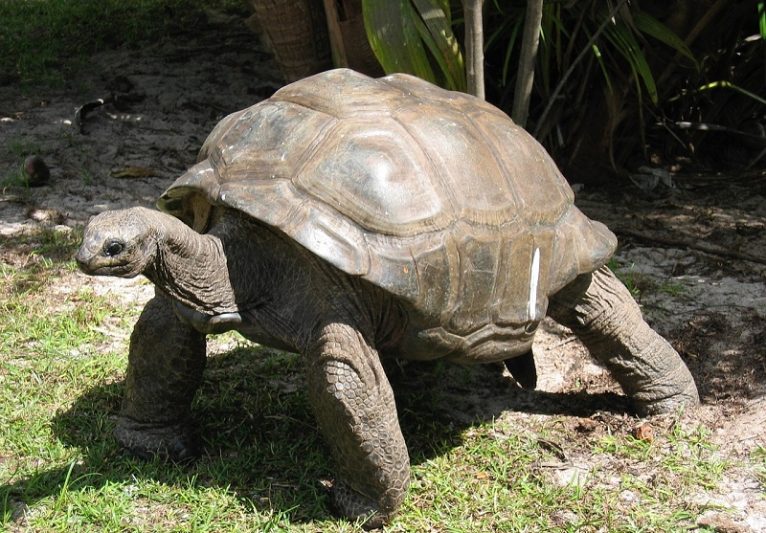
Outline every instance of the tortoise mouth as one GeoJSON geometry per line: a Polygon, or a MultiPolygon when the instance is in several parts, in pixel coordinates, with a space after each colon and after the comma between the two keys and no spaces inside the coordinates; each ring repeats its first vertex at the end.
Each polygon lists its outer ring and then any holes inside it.
{"type": "Polygon", "coordinates": [[[140,271],[134,271],[126,265],[125,266],[109,267],[110,266],[99,267],[94,269],[88,270],[83,269],[84,272],[90,275],[97,276],[108,276],[128,278],[135,277],[140,274],[140,271]]]}
{"type": "Polygon", "coordinates": [[[127,262],[111,257],[105,257],[90,253],[84,245],[78,251],[74,258],[81,271],[88,275],[101,276],[113,276],[129,278],[134,277],[142,272],[131,262],[127,262]]]}

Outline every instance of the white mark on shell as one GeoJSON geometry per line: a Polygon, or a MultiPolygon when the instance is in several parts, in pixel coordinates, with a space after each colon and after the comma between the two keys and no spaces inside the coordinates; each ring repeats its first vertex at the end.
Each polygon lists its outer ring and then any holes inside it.
{"type": "Polygon", "coordinates": [[[535,248],[532,259],[530,278],[529,296],[528,303],[528,319],[531,321],[535,320],[538,284],[539,278],[540,257],[539,248],[535,248]]]}

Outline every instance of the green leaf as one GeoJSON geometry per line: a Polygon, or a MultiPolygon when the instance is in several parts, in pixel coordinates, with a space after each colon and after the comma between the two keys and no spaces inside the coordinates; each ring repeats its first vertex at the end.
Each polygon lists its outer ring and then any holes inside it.
{"type": "Polygon", "coordinates": [[[449,3],[438,0],[412,0],[419,16],[415,21],[417,27],[420,33],[421,38],[428,48],[439,65],[446,79],[446,87],[455,90],[466,91],[465,71],[462,54],[457,40],[451,29],[451,22],[449,12],[449,3]],[[446,4],[447,11],[443,10],[446,4]]]}
{"type": "Polygon", "coordinates": [[[760,0],[757,5],[757,9],[759,28],[760,34],[762,39],[766,40],[766,2],[760,0]]]}
{"type": "Polygon", "coordinates": [[[650,15],[640,10],[635,10],[632,14],[633,20],[637,29],[643,33],[655,38],[678,52],[692,61],[698,70],[699,65],[691,50],[682,39],[665,25],[650,15]]]}
{"type": "Polygon", "coordinates": [[[511,68],[511,61],[515,47],[518,41],[518,36],[524,21],[524,6],[509,5],[506,1],[502,7],[499,0],[494,0],[490,5],[491,12],[485,13],[485,20],[490,21],[485,27],[485,51],[494,49],[503,50],[503,58],[501,75],[499,79],[499,86],[504,87],[508,85],[511,68]]]}
{"type": "Polygon", "coordinates": [[[519,18],[514,22],[511,32],[511,35],[505,53],[502,74],[502,82],[503,86],[507,85],[510,62],[515,44],[517,40],[517,36],[523,25],[523,19],[519,18]]]}
{"type": "Polygon", "coordinates": [[[591,45],[595,57],[604,77],[609,93],[611,93],[614,91],[608,69],[605,64],[603,57],[600,50],[595,43],[591,45]]]}
{"type": "Polygon", "coordinates": [[[456,38],[452,32],[448,0],[398,0],[382,2],[378,0],[362,0],[362,6],[366,32],[372,49],[386,73],[405,72],[454,90],[465,90],[465,73],[461,51],[456,38]]]}
{"type": "Polygon", "coordinates": [[[421,33],[418,29],[419,16],[409,0],[402,1],[402,26],[404,30],[404,34],[403,49],[410,54],[414,68],[411,73],[417,76],[430,81],[434,83],[441,84],[439,79],[433,70],[431,61],[421,38],[421,33]]]}
{"type": "Polygon", "coordinates": [[[368,40],[375,55],[386,73],[403,72],[410,73],[429,81],[438,83],[428,58],[426,50],[413,20],[413,16],[417,16],[409,0],[398,0],[383,2],[376,0],[362,0],[363,16],[368,40]]]}
{"type": "Polygon", "coordinates": [[[441,11],[446,17],[451,29],[452,22],[451,7],[450,0],[433,0],[438,6],[441,11]]]}
{"type": "Polygon", "coordinates": [[[700,92],[718,88],[726,88],[731,89],[740,93],[766,106],[766,99],[763,98],[745,89],[726,80],[720,80],[718,81],[712,82],[699,87],[700,92]]]}
{"type": "Polygon", "coordinates": [[[640,78],[652,102],[657,105],[658,99],[658,94],[654,78],[645,56],[634,36],[626,27],[623,23],[618,22],[607,27],[605,34],[608,40],[612,42],[621,55],[627,60],[629,65],[636,76],[640,78]]]}

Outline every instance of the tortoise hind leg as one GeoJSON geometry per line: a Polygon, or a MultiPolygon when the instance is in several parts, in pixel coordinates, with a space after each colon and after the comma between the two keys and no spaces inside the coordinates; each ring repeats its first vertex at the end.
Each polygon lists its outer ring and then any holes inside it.
{"type": "Polygon", "coordinates": [[[697,388],[688,369],[674,348],[644,321],[639,307],[625,287],[606,266],[590,274],[581,275],[551,298],[549,308],[549,315],[557,321],[573,330],[583,342],[593,356],[605,365],[635,404],[639,414],[653,414],[673,411],[685,404],[695,404],[699,402],[697,388]]]}
{"type": "Polygon", "coordinates": [[[535,390],[537,383],[537,373],[533,353],[531,349],[528,352],[516,357],[504,360],[504,364],[518,385],[527,390],[535,390]]]}
{"type": "Polygon", "coordinates": [[[190,408],[194,394],[200,383],[205,364],[205,336],[177,318],[170,300],[157,290],[156,296],[147,303],[131,335],[125,397],[115,430],[115,436],[121,445],[135,455],[146,458],[157,454],[178,461],[185,461],[197,456],[197,445],[191,429],[190,408]]]}

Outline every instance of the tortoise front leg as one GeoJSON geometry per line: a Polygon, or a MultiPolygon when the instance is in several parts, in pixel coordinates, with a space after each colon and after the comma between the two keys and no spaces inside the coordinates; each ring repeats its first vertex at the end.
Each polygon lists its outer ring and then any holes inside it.
{"type": "Polygon", "coordinates": [[[378,354],[357,330],[345,324],[333,323],[323,327],[312,351],[308,380],[310,400],[321,432],[333,455],[337,469],[337,477],[333,491],[333,500],[340,513],[350,520],[364,520],[364,528],[380,527],[389,521],[403,500],[409,481],[409,460],[408,453],[399,425],[393,392],[381,365],[378,354]]]}
{"type": "Polygon", "coordinates": [[[205,336],[177,318],[171,300],[157,290],[155,297],[147,303],[131,335],[125,394],[122,410],[115,429],[115,436],[122,446],[134,454],[143,457],[158,455],[181,461],[190,459],[196,455],[196,443],[191,433],[190,408],[194,394],[200,384],[205,364],[206,343],[205,336]]]}
{"type": "Polygon", "coordinates": [[[581,275],[551,298],[549,308],[550,316],[573,331],[583,342],[593,356],[605,365],[635,404],[639,414],[653,414],[672,411],[685,404],[695,404],[699,402],[697,388],[688,369],[674,348],[644,321],[639,307],[626,288],[606,266],[590,274],[581,275]]]}

